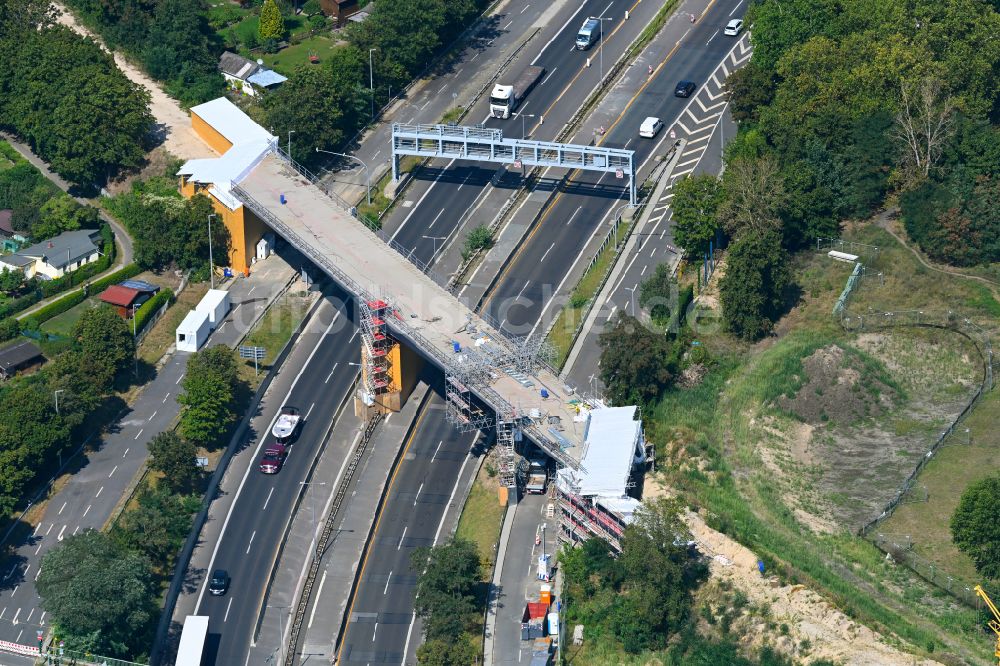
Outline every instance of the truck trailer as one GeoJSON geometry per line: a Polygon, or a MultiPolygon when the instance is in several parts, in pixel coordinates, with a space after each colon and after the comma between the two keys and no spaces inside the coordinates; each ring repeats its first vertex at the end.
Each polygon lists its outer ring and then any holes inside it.
{"type": "Polygon", "coordinates": [[[496,118],[509,118],[527,95],[545,74],[545,68],[540,66],[527,66],[512,84],[495,84],[490,97],[490,114],[496,118]]]}

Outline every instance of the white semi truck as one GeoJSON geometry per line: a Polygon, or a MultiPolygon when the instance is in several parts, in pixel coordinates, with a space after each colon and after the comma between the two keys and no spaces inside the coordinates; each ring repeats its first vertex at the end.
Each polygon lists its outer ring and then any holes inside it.
{"type": "Polygon", "coordinates": [[[527,95],[545,74],[545,68],[540,66],[527,66],[512,84],[496,84],[490,96],[490,114],[496,118],[509,118],[527,95]]]}

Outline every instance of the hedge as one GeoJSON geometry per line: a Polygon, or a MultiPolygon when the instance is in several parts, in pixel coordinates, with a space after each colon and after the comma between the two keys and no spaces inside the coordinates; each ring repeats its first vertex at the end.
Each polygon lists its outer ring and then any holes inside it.
{"type": "Polygon", "coordinates": [[[172,302],[174,295],[173,291],[166,287],[160,291],[136,310],[134,318],[134,331],[141,332],[152,317],[164,303],[172,302]]]}
{"type": "Polygon", "coordinates": [[[136,275],[142,270],[134,264],[130,264],[107,276],[88,285],[86,289],[82,289],[55,301],[41,308],[25,318],[25,324],[31,324],[27,327],[34,327],[62,313],[83,302],[89,295],[99,293],[109,286],[136,275]]]}
{"type": "Polygon", "coordinates": [[[0,342],[4,342],[15,338],[20,335],[21,329],[21,324],[13,317],[7,317],[0,320],[0,342]]]}
{"type": "Polygon", "coordinates": [[[94,294],[99,293],[108,287],[112,285],[135,276],[143,271],[137,264],[132,263],[106,276],[87,285],[87,289],[89,293],[94,294]]]}

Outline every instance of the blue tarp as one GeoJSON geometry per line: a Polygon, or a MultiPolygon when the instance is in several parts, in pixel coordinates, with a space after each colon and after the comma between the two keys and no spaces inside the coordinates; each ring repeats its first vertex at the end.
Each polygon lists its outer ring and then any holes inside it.
{"type": "Polygon", "coordinates": [[[287,78],[271,70],[266,69],[262,69],[247,78],[247,81],[253,84],[263,87],[267,87],[285,82],[287,78]]]}

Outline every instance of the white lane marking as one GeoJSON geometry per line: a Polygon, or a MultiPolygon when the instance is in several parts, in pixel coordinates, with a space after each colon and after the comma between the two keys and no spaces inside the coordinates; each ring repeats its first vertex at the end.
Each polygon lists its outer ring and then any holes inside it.
{"type": "MultiPolygon", "coordinates": [[[[610,311],[606,320],[610,320],[617,310],[619,306],[615,305],[614,305],[611,311],[610,311]]],[[[609,301],[611,297],[612,296],[609,296],[609,301]]]]}
{"type": "Polygon", "coordinates": [[[23,628],[19,633],[15,641],[15,642],[19,642],[24,631],[23,628]]]}
{"type": "Polygon", "coordinates": [[[391,579],[392,571],[390,571],[388,577],[387,575],[387,579],[385,587],[383,592],[383,596],[387,594],[388,587],[391,579]]]}
{"type": "Polygon", "coordinates": [[[6,613],[7,607],[6,607],[2,610],[4,611],[0,611],[0,619],[2,619],[4,614],[6,613]]]}
{"type": "Polygon", "coordinates": [[[80,528],[79,524],[74,530],[71,536],[75,536],[80,529],[80,528]]]}
{"type": "Polygon", "coordinates": [[[376,622],[374,626],[374,628],[372,636],[372,641],[374,644],[376,637],[378,625],[378,622],[376,622]]]}
{"type": "Polygon", "coordinates": [[[14,626],[18,624],[18,618],[21,612],[21,608],[18,608],[12,622],[13,622],[14,626]]]}
{"type": "Polygon", "coordinates": [[[41,550],[42,544],[43,543],[39,543],[38,547],[34,553],[36,555],[38,555],[40,550],[41,550]]]}
{"type": "Polygon", "coordinates": [[[64,502],[57,514],[57,515],[61,515],[61,514],[65,508],[67,506],[68,502],[64,502]]]}
{"type": "MultiPolygon", "coordinates": [[[[456,478],[456,482],[450,495],[448,503],[446,506],[450,506],[455,496],[457,490],[462,478],[462,474],[470,458],[467,454],[456,478]]],[[[443,512],[438,528],[435,535],[434,541],[432,545],[436,545],[447,516],[447,512],[443,512]]]]}
{"type": "Polygon", "coordinates": [[[315,402],[313,402],[308,409],[304,420],[308,421],[310,415],[312,411],[315,406],[315,402]]]}
{"type": "Polygon", "coordinates": [[[270,500],[272,496],[274,491],[274,487],[272,487],[269,492],[262,509],[264,511],[266,511],[269,501],[270,500]]]}
{"type": "Polygon", "coordinates": [[[581,210],[582,206],[583,205],[579,206],[569,218],[566,223],[567,227],[569,225],[576,216],[581,210]]]}
{"type": "Polygon", "coordinates": [[[720,30],[716,30],[709,39],[706,43],[707,46],[718,34],[720,30]]]}
{"type": "Polygon", "coordinates": [[[140,429],[136,435],[134,439],[134,440],[138,440],[138,438],[142,435],[143,431],[143,429],[140,429]]]}
{"type": "Polygon", "coordinates": [[[89,511],[92,507],[92,505],[88,505],[84,512],[83,517],[87,517],[86,516],[89,512],[89,511]]]}
{"type": "Polygon", "coordinates": [[[443,443],[442,439],[437,446],[431,460],[433,462],[436,458],[436,456],[440,449],[443,443]]]}
{"type": "Polygon", "coordinates": [[[161,402],[165,403],[169,397],[170,395],[170,393],[168,392],[163,399],[163,401],[161,402]]]}
{"type": "Polygon", "coordinates": [[[443,207],[439,212],[433,219],[426,229],[431,229],[436,222],[441,216],[445,210],[443,207]]]}
{"type": "Polygon", "coordinates": [[[225,623],[228,619],[228,617],[233,600],[231,596],[227,605],[226,610],[224,616],[223,622],[225,623]]]}
{"type": "Polygon", "coordinates": [[[44,626],[44,620],[45,616],[47,613],[47,611],[43,611],[39,621],[40,626],[44,626]]]}
{"type": "Polygon", "coordinates": [[[130,447],[126,449],[122,457],[125,458],[129,452],[130,451],[130,447]]]}
{"type": "Polygon", "coordinates": [[[50,533],[54,526],[54,523],[50,523],[50,527],[49,528],[46,532],[45,534],[47,537],[49,533],[50,533]]]}
{"type": "Polygon", "coordinates": [[[586,3],[580,2],[577,10],[571,14],[566,21],[546,44],[542,48],[538,55],[531,63],[531,65],[535,65],[541,58],[545,51],[563,32],[569,24],[573,21],[576,16],[584,7],[586,3]]]}
{"type": "Polygon", "coordinates": [[[422,490],[424,484],[422,483],[421,483],[415,496],[414,500],[413,505],[416,506],[419,498],[420,493],[422,490]]]}
{"type": "Polygon", "coordinates": [[[520,13],[522,14],[530,7],[530,3],[528,4],[526,4],[522,9],[520,13]]]}
{"type": "Polygon", "coordinates": [[[460,191],[468,181],[472,174],[471,170],[469,173],[456,190],[456,191],[460,191]]]}
{"type": "Polygon", "coordinates": [[[318,607],[318,601],[322,593],[326,578],[327,574],[326,570],[324,570],[315,598],[308,622],[307,629],[312,627],[317,605],[318,607]]]}
{"type": "Polygon", "coordinates": [[[32,608],[28,615],[25,619],[25,623],[30,622],[32,616],[36,609],[32,608]]]}
{"type": "Polygon", "coordinates": [[[254,538],[257,531],[253,531],[253,532],[248,543],[248,546],[246,550],[246,554],[249,554],[252,544],[254,538]]]}
{"type": "Polygon", "coordinates": [[[734,8],[730,13],[729,16],[733,16],[733,15],[739,8],[743,3],[743,0],[740,0],[734,8]]]}
{"type": "Polygon", "coordinates": [[[159,410],[155,410],[152,414],[147,420],[148,421],[150,421],[157,415],[158,411],[159,410]]]}
{"type": "Polygon", "coordinates": [[[116,465],[108,476],[110,479],[118,468],[118,466],[116,465]]]}
{"type": "Polygon", "coordinates": [[[329,381],[336,369],[340,362],[336,362],[338,363],[335,363],[327,377],[324,382],[324,383],[328,383],[329,381]]]}
{"type": "Polygon", "coordinates": [[[404,529],[401,537],[397,546],[397,551],[401,549],[401,546],[405,537],[406,532],[408,526],[404,526],[404,529]]]}
{"type": "MultiPolygon", "coordinates": [[[[234,508],[237,504],[241,492],[254,466],[250,465],[245,472],[229,510],[224,520],[220,534],[216,541],[207,571],[213,570],[213,566],[234,508]]],[[[332,329],[342,312],[338,309],[337,312],[324,332],[319,338],[315,346],[293,381],[285,398],[291,394],[299,380],[306,371],[310,363],[323,342],[325,337],[332,329]]],[[[196,603],[195,612],[199,609],[206,588],[203,584],[200,589],[196,603]]],[[[258,456],[266,438],[261,437],[253,457],[258,456]]],[[[278,417],[280,410],[278,410],[265,432],[271,430],[278,417]]]]}
{"type": "Polygon", "coordinates": [[[102,486],[98,491],[95,496],[95,498],[99,497],[102,492],[103,492],[104,486],[102,486]]]}
{"type": "Polygon", "coordinates": [[[648,267],[648,264],[647,264],[645,265],[644,265],[642,270],[640,274],[640,276],[644,276],[645,273],[648,267]]]}
{"type": "Polygon", "coordinates": [[[40,529],[42,525],[42,524],[40,521],[33,532],[33,536],[37,534],[40,529]]]}
{"type": "Polygon", "coordinates": [[[513,18],[512,20],[502,27],[501,30],[506,30],[512,25],[513,21],[513,18]]]}
{"type": "Polygon", "coordinates": [[[176,385],[183,379],[183,375],[180,375],[175,382],[175,386],[176,385]]]}
{"type": "Polygon", "coordinates": [[[456,160],[452,159],[443,167],[438,175],[416,203],[390,238],[390,240],[395,240],[396,238],[423,202],[428,195],[438,183],[443,176],[451,167],[456,160]]]}

